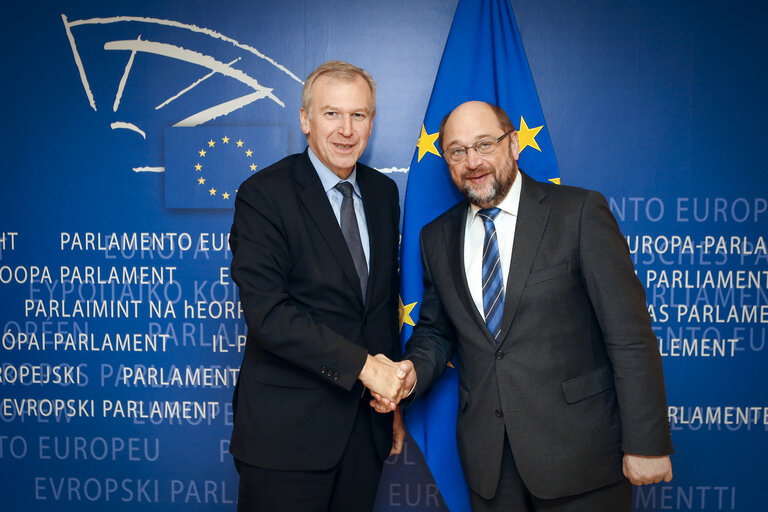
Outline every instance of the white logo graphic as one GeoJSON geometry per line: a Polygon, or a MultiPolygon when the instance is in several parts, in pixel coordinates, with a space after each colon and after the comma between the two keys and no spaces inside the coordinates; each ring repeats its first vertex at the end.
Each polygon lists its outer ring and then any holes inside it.
{"type": "MultiPolygon", "coordinates": [[[[158,104],[154,110],[162,109],[213,76],[219,75],[233,79],[247,86],[251,92],[211,106],[176,121],[173,127],[194,127],[233,112],[259,100],[267,99],[284,108],[285,104],[274,92],[273,88],[260,84],[258,80],[242,70],[232,67],[243,57],[238,57],[228,62],[223,62],[209,55],[177,45],[143,39],[140,34],[136,39],[107,41],[102,48],[107,51],[121,51],[130,52],[113,101],[112,110],[118,112],[137,53],[150,54],[169,58],[199,66],[208,72],[158,104]]],[[[90,106],[96,112],[98,108],[73,30],[79,27],[129,23],[169,27],[207,36],[262,59],[301,85],[302,81],[292,72],[254,47],[244,44],[213,30],[171,20],[144,17],[119,16],[104,18],[94,18],[70,21],[63,13],[62,18],[82,84],[90,106]]],[[[146,130],[127,120],[116,120],[109,125],[114,130],[123,129],[135,132],[147,140],[146,130]]],[[[164,172],[164,167],[133,167],[134,172],[164,172]]]]}

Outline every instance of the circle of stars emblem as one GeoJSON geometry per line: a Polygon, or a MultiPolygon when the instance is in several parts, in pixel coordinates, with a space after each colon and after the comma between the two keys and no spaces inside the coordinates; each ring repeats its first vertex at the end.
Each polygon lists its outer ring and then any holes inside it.
{"type": "Polygon", "coordinates": [[[257,166],[253,161],[253,150],[249,149],[243,140],[239,139],[234,142],[226,135],[219,140],[210,139],[205,143],[204,147],[197,152],[199,158],[194,166],[197,184],[204,187],[209,187],[208,192],[210,196],[216,196],[220,197],[224,200],[229,200],[233,194],[229,191],[216,189],[209,175],[206,175],[206,171],[211,171],[205,164],[205,157],[214,151],[218,151],[222,148],[236,151],[242,154],[246,159],[245,164],[251,172],[256,172],[257,166]]]}

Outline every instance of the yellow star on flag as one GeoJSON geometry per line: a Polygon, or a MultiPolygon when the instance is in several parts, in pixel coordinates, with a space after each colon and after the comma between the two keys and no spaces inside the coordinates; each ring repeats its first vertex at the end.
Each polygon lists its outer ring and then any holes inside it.
{"type": "Polygon", "coordinates": [[[560,185],[561,183],[561,178],[557,177],[559,178],[553,178],[549,179],[549,181],[555,184],[560,185]]]}
{"type": "Polygon", "coordinates": [[[216,194],[216,190],[215,188],[211,188],[209,191],[209,192],[211,196],[215,196],[216,194]]]}
{"type": "Polygon", "coordinates": [[[399,305],[398,309],[399,317],[399,330],[401,331],[404,324],[407,324],[411,326],[416,326],[410,315],[411,312],[417,303],[417,302],[412,303],[405,306],[400,296],[399,298],[399,305]]]}
{"type": "Polygon", "coordinates": [[[214,147],[215,145],[215,141],[213,141],[212,139],[208,141],[208,146],[210,147],[214,147]]]}
{"type": "Polygon", "coordinates": [[[201,149],[199,152],[199,154],[202,158],[203,157],[206,155],[206,151],[201,149]]]}
{"type": "Polygon", "coordinates": [[[198,183],[202,185],[203,184],[205,183],[205,178],[202,177],[198,179],[198,183]]]}
{"type": "Polygon", "coordinates": [[[251,171],[255,171],[257,167],[256,164],[252,164],[254,163],[250,164],[250,169],[251,171]]]}
{"type": "Polygon", "coordinates": [[[521,115],[520,128],[518,132],[519,150],[522,154],[523,149],[529,146],[541,152],[541,150],[535,139],[535,137],[543,127],[543,125],[535,128],[529,128],[526,123],[523,117],[521,115]]]}
{"type": "Polygon", "coordinates": [[[246,155],[249,157],[251,157],[253,152],[250,149],[246,151],[246,155]]]}
{"type": "Polygon", "coordinates": [[[222,138],[222,142],[225,144],[228,144],[229,142],[229,137],[226,136],[222,138]]]}
{"type": "Polygon", "coordinates": [[[230,195],[228,192],[226,192],[222,194],[223,199],[229,199],[230,195]]]}
{"type": "Polygon", "coordinates": [[[435,142],[439,136],[439,132],[432,134],[427,133],[424,125],[422,125],[421,134],[417,143],[419,151],[417,162],[419,162],[426,153],[433,153],[439,157],[441,156],[436,147],[435,142]]]}
{"type": "Polygon", "coordinates": [[[198,163],[195,166],[195,170],[198,171],[200,171],[202,169],[202,165],[198,163]]]}
{"type": "Polygon", "coordinates": [[[236,141],[237,148],[238,147],[242,147],[243,145],[243,141],[241,140],[240,140],[236,141]]]}

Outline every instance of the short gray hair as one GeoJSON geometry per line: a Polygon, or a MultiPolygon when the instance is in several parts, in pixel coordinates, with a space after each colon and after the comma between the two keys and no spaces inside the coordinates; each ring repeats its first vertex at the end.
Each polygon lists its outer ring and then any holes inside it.
{"type": "Polygon", "coordinates": [[[352,81],[359,76],[363,78],[369,87],[371,94],[371,113],[376,113],[376,85],[371,75],[363,69],[343,61],[334,60],[325,62],[310,73],[305,82],[302,93],[302,106],[306,111],[308,116],[310,116],[310,107],[312,99],[312,88],[316,79],[320,76],[327,75],[334,79],[348,81],[352,81]]]}

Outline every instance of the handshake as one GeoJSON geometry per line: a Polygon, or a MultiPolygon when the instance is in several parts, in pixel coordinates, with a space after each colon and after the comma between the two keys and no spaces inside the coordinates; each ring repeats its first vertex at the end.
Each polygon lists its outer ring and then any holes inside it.
{"type": "Polygon", "coordinates": [[[405,360],[395,363],[381,353],[374,356],[369,355],[359,377],[364,386],[370,390],[374,398],[369,404],[378,412],[383,413],[394,411],[398,403],[404,398],[409,395],[416,382],[416,374],[412,361],[405,360]]]}

